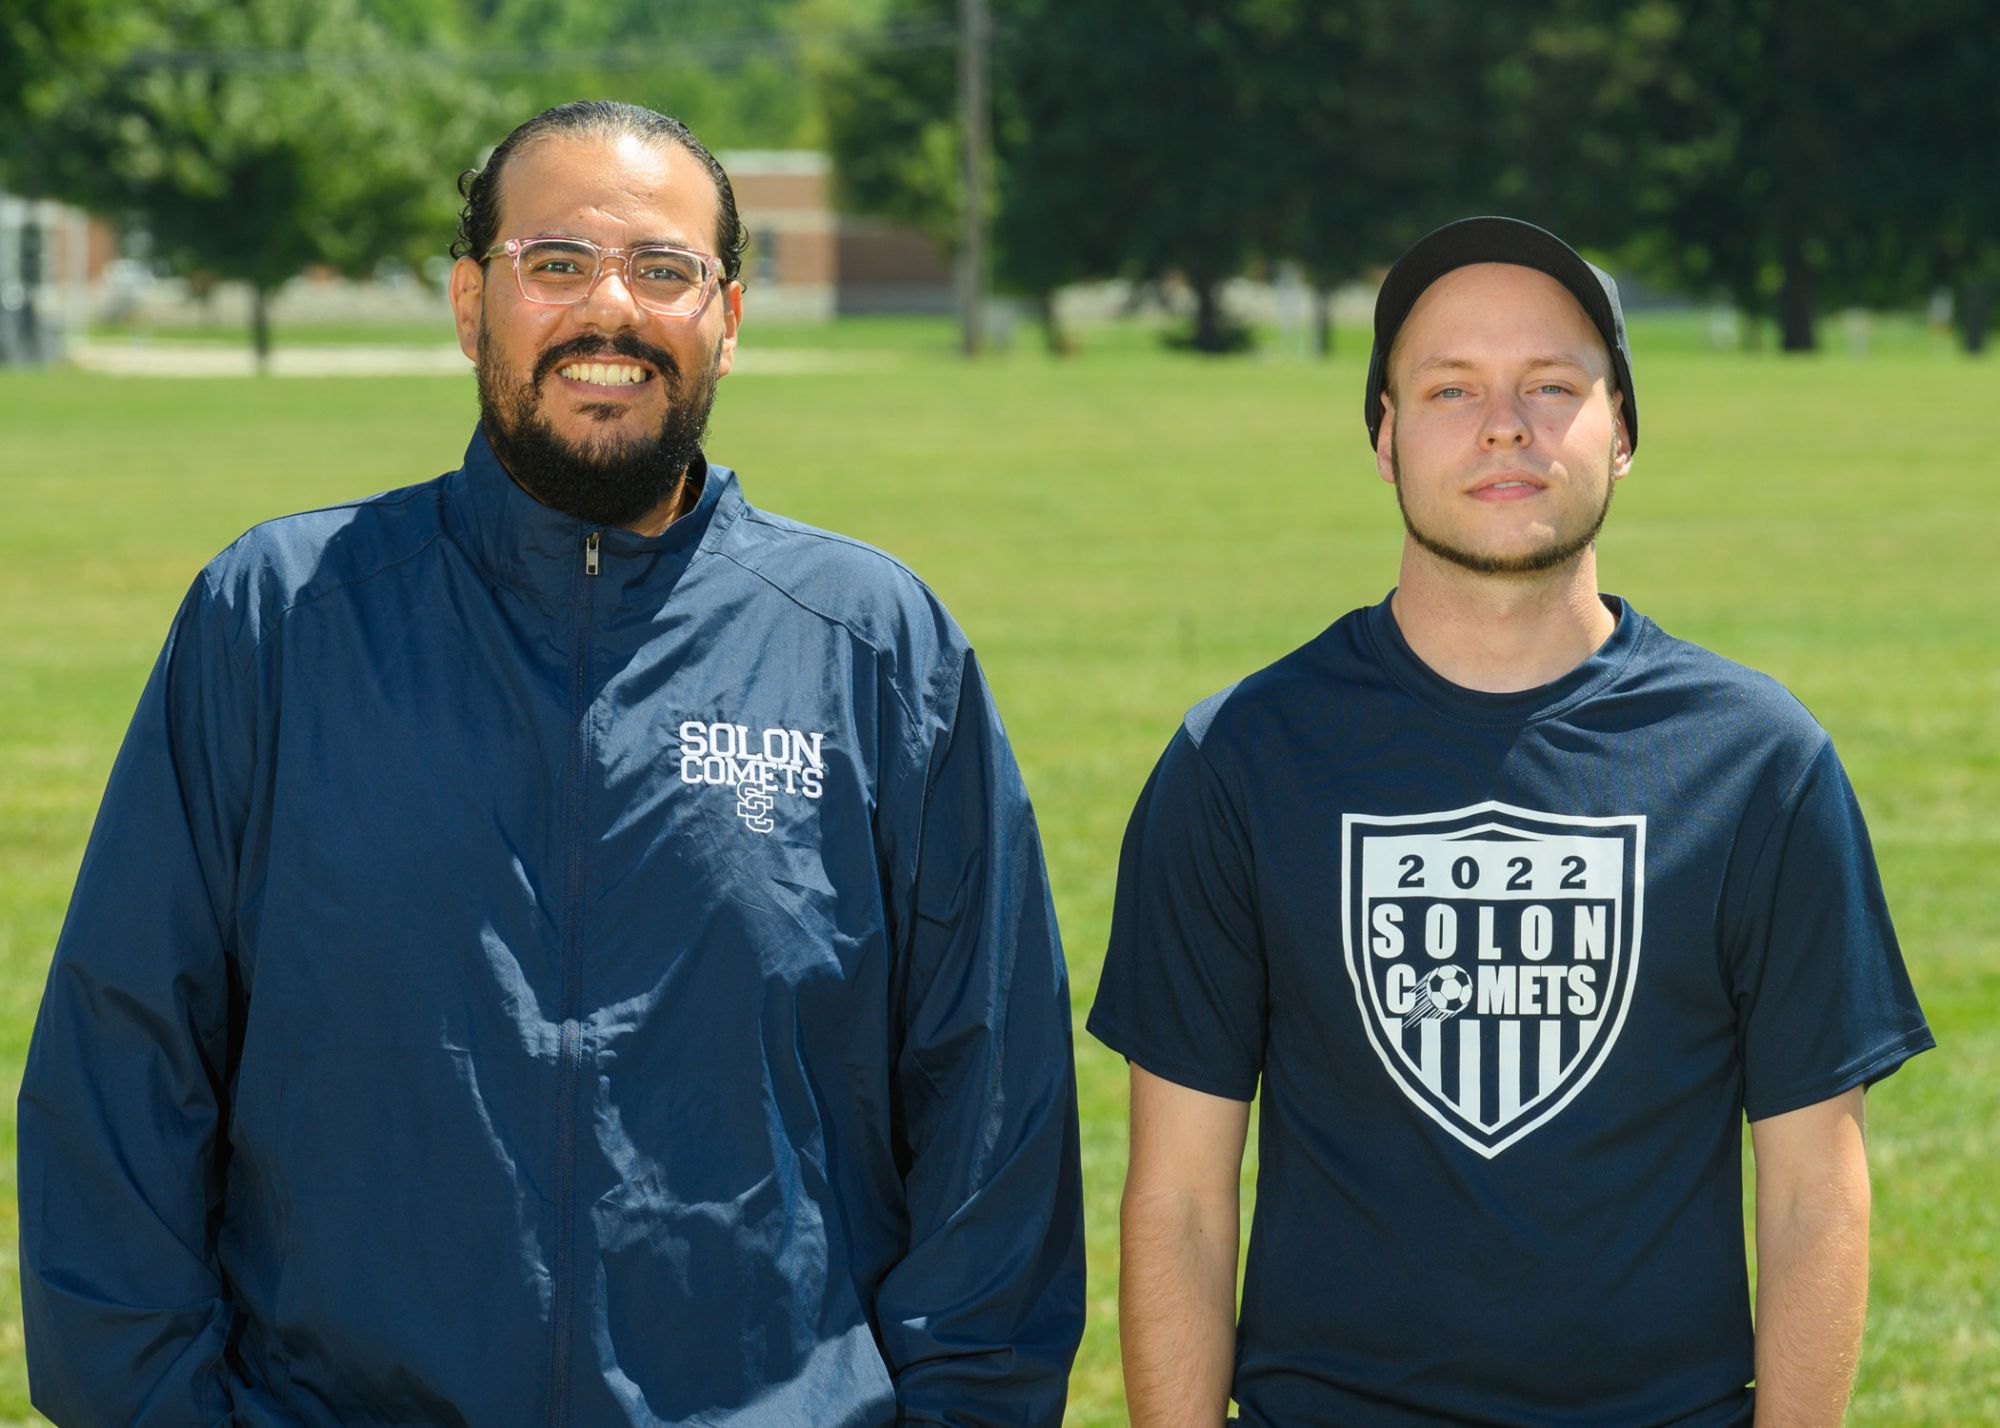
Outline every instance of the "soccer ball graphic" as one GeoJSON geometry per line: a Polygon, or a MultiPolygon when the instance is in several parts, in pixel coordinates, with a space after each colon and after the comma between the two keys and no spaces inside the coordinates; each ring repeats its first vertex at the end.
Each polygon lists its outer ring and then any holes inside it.
{"type": "Polygon", "coordinates": [[[1470,976],[1461,968],[1449,965],[1434,969],[1421,982],[1417,1000],[1420,1008],[1427,1006],[1427,1014],[1442,1019],[1456,1015],[1471,1003],[1474,988],[1470,976]]]}

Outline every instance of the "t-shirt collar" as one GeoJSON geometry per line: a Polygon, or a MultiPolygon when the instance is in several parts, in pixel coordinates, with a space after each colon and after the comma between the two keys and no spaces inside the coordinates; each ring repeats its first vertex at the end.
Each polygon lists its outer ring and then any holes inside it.
{"type": "Polygon", "coordinates": [[[1501,693],[1473,690],[1447,680],[1424,663],[1408,645],[1391,611],[1394,591],[1365,613],[1364,629],[1390,676],[1411,695],[1441,715],[1464,722],[1485,725],[1524,724],[1559,714],[1593,693],[1616,676],[1639,646],[1647,620],[1619,596],[1604,593],[1599,597],[1617,621],[1611,635],[1581,663],[1551,682],[1525,690],[1501,693]]]}

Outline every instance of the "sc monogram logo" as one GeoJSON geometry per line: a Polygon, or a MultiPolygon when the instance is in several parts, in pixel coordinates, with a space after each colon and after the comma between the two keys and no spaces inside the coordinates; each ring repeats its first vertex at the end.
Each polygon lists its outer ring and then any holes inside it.
{"type": "Polygon", "coordinates": [[[750,829],[761,834],[770,834],[775,828],[775,822],[769,815],[775,805],[774,795],[760,784],[746,782],[739,785],[737,801],[738,814],[750,829]]]}

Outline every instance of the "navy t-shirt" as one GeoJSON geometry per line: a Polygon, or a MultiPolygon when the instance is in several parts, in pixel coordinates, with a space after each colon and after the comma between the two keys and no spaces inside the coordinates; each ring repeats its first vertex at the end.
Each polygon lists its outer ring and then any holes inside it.
{"type": "Polygon", "coordinates": [[[1554,684],[1492,695],[1450,685],[1413,655],[1385,603],[1349,614],[1310,644],[1191,710],[1141,794],[1123,846],[1111,943],[1088,1029],[1155,1075],[1215,1095],[1249,1101],[1262,1085],[1257,1201],[1244,1283],[1233,1393],[1246,1424],[1747,1425],[1753,1360],[1741,1208],[1740,1120],[1781,1114],[1878,1079],[1933,1043],[1899,955],[1859,808],[1825,732],[1778,683],[1668,635],[1612,596],[1617,628],[1593,655],[1554,684]]]}

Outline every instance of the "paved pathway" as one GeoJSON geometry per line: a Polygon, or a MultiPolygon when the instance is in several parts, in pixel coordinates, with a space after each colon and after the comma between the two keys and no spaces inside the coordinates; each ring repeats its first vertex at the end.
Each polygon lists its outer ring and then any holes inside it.
{"type": "MultiPolygon", "coordinates": [[[[256,374],[254,359],[247,346],[210,342],[140,339],[75,343],[70,352],[71,362],[82,370],[108,375],[166,377],[244,377],[256,374]]],[[[362,345],[287,346],[281,343],[273,349],[270,375],[280,377],[391,376],[462,376],[471,373],[468,361],[454,345],[362,345]]],[[[760,349],[740,348],[732,373],[769,374],[839,372],[892,366],[904,356],[892,351],[797,348],[760,349]]]]}

